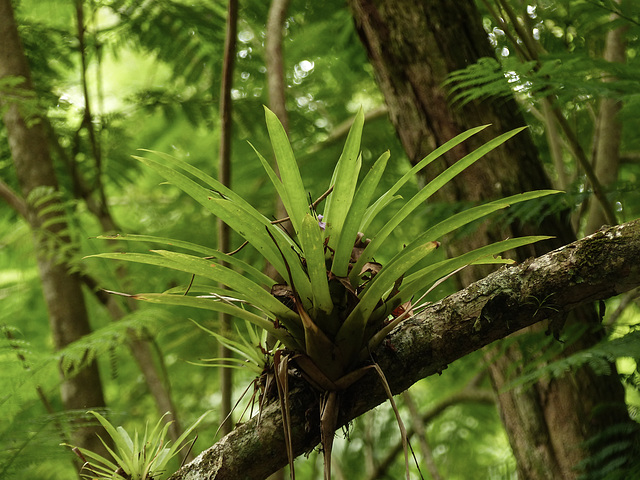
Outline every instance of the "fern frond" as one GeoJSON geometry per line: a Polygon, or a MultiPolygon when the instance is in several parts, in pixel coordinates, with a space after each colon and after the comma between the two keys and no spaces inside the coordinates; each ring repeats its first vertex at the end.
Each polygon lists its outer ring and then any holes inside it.
{"type": "Polygon", "coordinates": [[[640,350],[640,331],[632,331],[621,337],[612,339],[607,339],[585,350],[580,351],[568,357],[543,365],[536,363],[532,370],[516,379],[506,388],[513,388],[519,386],[528,386],[545,377],[557,378],[568,372],[587,365],[598,375],[606,375],[611,373],[611,365],[616,359],[626,357],[638,359],[640,350]]]}
{"type": "Polygon", "coordinates": [[[132,312],[119,321],[110,323],[72,343],[63,349],[55,353],[54,358],[60,362],[60,366],[63,371],[71,374],[89,363],[98,356],[109,354],[112,349],[127,343],[131,335],[145,331],[155,331],[166,322],[170,320],[170,314],[165,309],[145,308],[132,312]]]}

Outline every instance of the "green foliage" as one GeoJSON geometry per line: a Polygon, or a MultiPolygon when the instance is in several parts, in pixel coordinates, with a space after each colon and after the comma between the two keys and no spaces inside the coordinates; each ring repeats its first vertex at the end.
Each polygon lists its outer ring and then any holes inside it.
{"type": "Polygon", "coordinates": [[[8,109],[13,105],[17,106],[21,114],[30,125],[34,123],[33,117],[39,117],[42,113],[42,107],[39,100],[34,92],[30,90],[24,90],[23,83],[25,78],[6,76],[0,79],[0,96],[3,100],[0,110],[0,117],[4,116],[8,109]]]}
{"type": "MultiPolygon", "coordinates": [[[[534,236],[499,242],[447,261],[438,262],[407,277],[409,287],[403,288],[403,278],[440,245],[437,240],[458,228],[512,204],[548,195],[556,191],[531,192],[468,209],[436,224],[411,241],[384,265],[375,262],[374,257],[390,234],[432,195],[451,179],[522,129],[506,133],[478,148],[447,169],[406,202],[372,238],[364,240],[369,223],[386,207],[410,176],[482,128],[461,134],[430,154],[371,204],[371,200],[390,155],[383,153],[356,189],[361,165],[360,147],[364,118],[362,108],[356,116],[330,182],[322,215],[318,215],[319,201],[310,203],[297,162],[285,131],[274,113],[265,108],[266,121],[280,177],[259,152],[258,157],[288,213],[292,232],[279,227],[279,221],[272,222],[231,189],[186,162],[156,152],[168,164],[146,157],[137,158],[188,194],[207,210],[235,230],[271,264],[286,283],[279,285],[240,259],[216,251],[203,258],[188,254],[159,250],[149,253],[106,253],[92,256],[164,267],[188,273],[215,282],[205,295],[188,295],[189,287],[159,294],[136,294],[133,298],[150,302],[195,307],[223,312],[252,323],[277,339],[286,348],[274,350],[273,373],[263,369],[271,363],[262,355],[255,356],[255,346],[227,339],[222,342],[256,366],[256,373],[274,375],[285,420],[285,439],[290,429],[286,420],[289,362],[295,360],[311,383],[325,391],[321,427],[325,461],[325,478],[331,473],[331,451],[339,404],[337,393],[359,378],[370,352],[405,315],[394,313],[398,307],[409,302],[428,280],[434,282],[471,263],[505,263],[494,256],[507,249],[525,245],[548,237],[534,236]],[[228,290],[220,289],[216,284],[223,284],[228,290]]],[[[146,239],[168,243],[202,253],[208,249],[182,241],[175,242],[147,237],[130,237],[135,241],[146,239]]],[[[404,428],[388,388],[387,392],[405,439],[404,428]]],[[[386,381],[379,367],[374,365],[386,386],[386,381]]],[[[289,449],[289,459],[293,466],[293,455],[289,449]]],[[[127,235],[112,238],[127,240],[127,235]]]]}
{"type": "MultiPolygon", "coordinates": [[[[74,6],[50,0],[23,0],[14,3],[38,94],[32,108],[47,112],[63,211],[51,212],[66,216],[75,248],[64,251],[64,259],[114,289],[168,292],[175,303],[197,301],[208,308],[221,293],[214,281],[196,281],[185,297],[189,273],[130,262],[122,279],[108,262],[77,262],[80,257],[113,248],[109,241],[86,240],[108,230],[88,208],[103,195],[120,232],[146,232],[163,240],[140,238],[135,247],[180,251],[198,257],[214,255],[214,249],[171,245],[168,237],[188,238],[192,245],[208,245],[216,234],[211,215],[183,193],[158,186],[157,177],[129,155],[140,146],[171,153],[203,171],[215,170],[218,83],[225,15],[222,4],[173,1],[152,2],[118,1],[85,2],[87,71],[81,71],[74,6]],[[84,115],[83,72],[86,76],[102,162],[94,158],[84,115]]],[[[0,353],[0,478],[41,479],[71,478],[75,473],[60,441],[59,419],[65,429],[78,413],[64,413],[60,403],[58,362],[72,373],[90,357],[98,360],[110,410],[121,411],[142,430],[146,421],[156,422],[155,404],[127,348],[127,329],[153,340],[184,417],[217,406],[218,377],[213,369],[194,368],[189,361],[212,357],[215,345],[183,317],[185,309],[139,302],[140,312],[115,323],[90,293],[86,297],[96,333],[54,354],[28,228],[16,214],[0,204],[0,324],[15,336],[10,342],[4,336],[0,353]],[[48,414],[35,392],[41,386],[54,411],[48,414]]],[[[484,22],[507,72],[520,72],[501,82],[496,64],[484,66],[487,81],[469,70],[468,82],[479,85],[481,98],[514,90],[528,113],[545,84],[560,96],[558,104],[578,131],[588,152],[591,147],[592,118],[600,95],[623,99],[623,163],[619,181],[609,193],[627,219],[638,215],[640,198],[637,194],[638,99],[626,84],[599,85],[596,75],[616,73],[613,66],[588,62],[600,56],[605,32],[621,23],[628,24],[626,80],[637,70],[638,44],[637,8],[634,2],[542,1],[529,5],[537,9],[523,23],[537,29],[551,65],[549,79],[511,59],[515,49],[490,21],[484,22]],[[622,20],[610,22],[610,8],[621,9],[622,20]]],[[[344,2],[292,2],[284,30],[286,82],[291,143],[308,192],[316,199],[325,190],[343,141],[336,128],[362,104],[368,112],[384,103],[344,2]]],[[[255,114],[268,100],[264,83],[264,26],[269,2],[252,0],[242,3],[234,84],[233,189],[269,218],[273,192],[246,138],[260,151],[268,150],[269,136],[255,114]]],[[[412,198],[418,187],[390,122],[383,116],[366,122],[361,149],[361,190],[355,191],[346,228],[375,233],[385,226],[402,203],[399,197],[412,198]],[[378,197],[373,186],[379,173],[378,192],[393,188],[398,178],[408,175],[404,188],[377,204],[378,213],[366,208],[361,226],[348,222],[378,197]],[[375,192],[367,201],[365,183],[375,192]]],[[[508,445],[494,410],[473,405],[432,421],[428,434],[440,473],[447,478],[471,478],[501,458],[513,468],[508,445]],[[480,422],[471,438],[463,435],[472,420],[480,422]]],[[[390,409],[384,421],[378,419],[369,438],[358,425],[350,432],[353,441],[334,451],[346,478],[362,478],[362,466],[385,453],[387,434],[395,430],[390,409]]],[[[386,265],[406,242],[469,205],[437,205],[429,201],[417,214],[395,226],[374,258],[386,265]]],[[[554,195],[499,211],[491,218],[497,222],[527,221],[568,206],[577,210],[592,194],[578,175],[565,195],[554,195]]],[[[481,368],[482,360],[458,361],[441,377],[425,380],[416,387],[422,407],[444,398],[481,368]]],[[[401,287],[407,297],[414,286],[416,298],[431,281],[427,263],[444,260],[439,248],[404,278],[401,287]]],[[[0,178],[19,192],[4,130],[0,128],[0,178]]],[[[335,274],[352,252],[354,233],[344,234],[327,269],[335,274]]],[[[244,268],[260,269],[264,263],[258,252],[247,248],[232,257],[219,255],[214,261],[242,258],[244,268]]],[[[215,313],[205,308],[189,312],[197,323],[215,332],[215,313]]],[[[545,159],[545,127],[534,115],[527,117],[545,159]]],[[[631,400],[640,390],[633,368],[623,376],[631,400]]],[[[446,282],[431,293],[435,299],[452,291],[446,282]]],[[[264,313],[237,301],[247,313],[264,319],[264,313]]],[[[315,219],[305,217],[307,233],[316,234],[315,219]]],[[[300,469],[300,478],[316,478],[308,465],[300,469]]],[[[531,351],[554,350],[546,343],[531,344],[531,351]]],[[[238,268],[256,282],[264,281],[257,273],[238,268]]],[[[457,234],[474,232],[476,223],[457,230],[457,234]]],[[[311,305],[327,304],[317,291],[311,305]]],[[[168,298],[157,292],[146,297],[151,301],[168,298]]],[[[630,411],[638,418],[637,407],[630,401],[630,411]]],[[[209,446],[215,427],[205,435],[209,446]]],[[[403,475],[396,466],[389,477],[403,475]]],[[[309,253],[319,244],[311,239],[309,253]]],[[[565,153],[566,168],[574,168],[565,153]]]]}
{"type": "MultiPolygon", "coordinates": [[[[615,338],[606,339],[591,347],[577,352],[567,357],[545,363],[557,353],[557,347],[548,355],[541,355],[536,358],[531,358],[524,373],[511,384],[510,388],[527,386],[544,377],[557,378],[584,366],[589,366],[597,375],[610,375],[612,366],[619,358],[630,358],[636,361],[640,361],[640,331],[634,330],[622,336],[615,338]]],[[[573,335],[574,340],[579,338],[580,333],[573,335]]]]}
{"type": "MultiPolygon", "coordinates": [[[[147,254],[129,253],[96,255],[101,257],[149,264],[183,271],[223,284],[230,290],[228,296],[214,286],[210,295],[189,296],[173,293],[135,295],[137,299],[163,303],[185,305],[227,312],[251,322],[270,333],[290,349],[307,354],[315,366],[334,383],[364,360],[372,339],[395,308],[409,300],[422,286],[421,281],[434,281],[469,263],[489,258],[506,249],[532,242],[544,237],[531,237],[499,243],[468,254],[463,258],[438,263],[410,277],[410,287],[402,289],[402,280],[409,270],[438,246],[437,239],[470,222],[515,203],[554,193],[546,191],[520,195],[467,210],[437,224],[409,243],[384,266],[372,263],[374,256],[390,233],[431,195],[468,166],[521,130],[517,129],[493,140],[468,155],[432,181],[406,203],[370,241],[364,241],[358,233],[413,174],[480,129],[460,135],[428,156],[373,203],[369,203],[388,157],[383,154],[356,191],[355,181],[360,169],[359,148],[363,125],[363,112],[359,112],[348,136],[329,187],[321,225],[317,215],[310,207],[297,163],[284,130],[273,113],[266,110],[266,120],[282,180],[278,178],[263,157],[259,157],[284,204],[293,228],[291,236],[260,213],[241,197],[217,181],[183,161],[160,155],[169,165],[147,158],[139,159],[186,192],[212,213],[222,219],[259,251],[287,282],[284,293],[274,293],[274,282],[237,258],[230,261],[240,272],[210,261],[213,257],[222,262],[226,256],[217,251],[204,259],[191,255],[160,250],[147,254]],[[247,303],[266,316],[266,320],[244,307],[247,303]],[[286,298],[293,306],[282,304],[282,297],[286,298]]],[[[205,251],[204,247],[192,246],[192,250],[205,251]]],[[[176,246],[189,246],[184,241],[176,246]]]]}
{"type": "Polygon", "coordinates": [[[627,102],[637,97],[637,79],[640,72],[640,66],[635,64],[620,64],[592,58],[585,54],[561,53],[542,56],[538,61],[521,62],[512,58],[506,58],[500,63],[494,58],[482,58],[478,62],[451,74],[445,84],[450,87],[452,103],[462,105],[477,100],[484,100],[494,98],[508,98],[514,94],[527,97],[553,96],[561,103],[569,101],[581,96],[587,98],[613,98],[627,102]]]}
{"type": "Polygon", "coordinates": [[[99,329],[88,334],[52,355],[52,359],[58,362],[63,372],[71,375],[96,359],[107,357],[113,350],[125,347],[132,337],[141,337],[159,330],[171,320],[170,313],[164,309],[156,308],[148,308],[133,311],[116,322],[108,324],[99,329]]]}
{"type": "Polygon", "coordinates": [[[634,424],[626,423],[612,425],[590,439],[585,446],[598,453],[580,462],[576,467],[578,471],[584,472],[578,478],[582,480],[621,480],[636,477],[640,472],[640,462],[639,458],[640,448],[640,427],[634,424]]]}
{"type": "Polygon", "coordinates": [[[166,464],[185,447],[187,438],[209,412],[206,412],[194,423],[183,432],[173,445],[166,439],[170,423],[164,421],[164,415],[149,432],[147,426],[141,438],[136,430],[132,439],[128,432],[121,426],[115,427],[98,412],[91,412],[109,434],[114,445],[114,450],[107,443],[103,442],[114,461],[83,448],[73,447],[75,451],[80,451],[79,455],[85,462],[81,470],[81,477],[98,480],[151,480],[166,472],[166,464]]]}
{"type": "Polygon", "coordinates": [[[196,323],[200,328],[215,338],[229,349],[242,357],[225,359],[219,358],[203,359],[201,364],[209,366],[222,366],[230,368],[247,368],[258,376],[269,370],[271,362],[272,351],[281,349],[281,345],[277,342],[269,352],[267,344],[267,330],[258,331],[252,322],[246,321],[242,332],[236,324],[236,334],[235,339],[230,337],[223,336],[215,332],[196,323]]]}

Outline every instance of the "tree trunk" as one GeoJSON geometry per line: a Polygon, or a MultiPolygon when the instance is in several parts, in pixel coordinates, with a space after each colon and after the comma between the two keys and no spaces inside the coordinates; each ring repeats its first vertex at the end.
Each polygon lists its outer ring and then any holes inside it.
{"type": "MultiPolygon", "coordinates": [[[[603,186],[610,187],[617,181],[619,166],[620,147],[622,126],[618,116],[622,106],[620,102],[612,98],[603,98],[600,102],[594,137],[594,171],[603,186]]],[[[624,39],[624,34],[627,29],[623,27],[619,27],[607,32],[603,57],[606,61],[624,63],[626,58],[625,53],[626,43],[624,39]]],[[[594,232],[607,222],[605,214],[598,201],[592,201],[590,207],[585,231],[589,234],[594,232]]],[[[612,20],[618,19],[617,15],[612,15],[612,20]]],[[[611,81],[611,78],[606,78],[602,81],[611,81]]]]}
{"type": "MultiPolygon", "coordinates": [[[[428,305],[423,312],[402,322],[372,354],[384,372],[393,395],[400,393],[422,378],[442,372],[450,363],[516,331],[538,322],[545,322],[548,311],[544,312],[528,299],[534,297],[543,298],[551,291],[556,292],[554,305],[559,316],[583,304],[614,296],[640,285],[640,265],[634,260],[640,257],[640,219],[595,234],[533,260],[502,269],[439,302],[428,305]]],[[[287,456],[279,404],[277,400],[265,406],[261,413],[236,428],[228,435],[171,476],[170,480],[261,480],[287,463],[287,456]]],[[[318,395],[306,382],[298,381],[292,375],[289,399],[294,456],[310,451],[320,441],[318,395]]],[[[341,410],[338,422],[339,427],[387,400],[379,377],[372,371],[341,393],[341,410]]],[[[606,362],[605,357],[593,355],[591,359],[606,362]]]]}
{"type": "MultiPolygon", "coordinates": [[[[483,57],[494,55],[482,26],[480,16],[472,2],[349,0],[358,31],[372,63],[377,81],[385,97],[391,119],[411,161],[417,162],[435,148],[468,128],[489,123],[493,126],[445,157],[443,168],[490,138],[525,123],[514,101],[472,102],[455,111],[447,104],[447,94],[441,85],[450,72],[463,68],[483,57]]],[[[584,442],[611,424],[628,421],[622,387],[615,374],[597,377],[587,367],[564,378],[541,381],[527,389],[501,390],[519,373],[518,360],[525,358],[520,346],[516,343],[501,349],[502,355],[488,352],[492,382],[499,395],[499,407],[516,459],[520,476],[528,479],[575,478],[575,464],[593,454],[584,448],[584,442]],[[605,403],[618,408],[596,409],[605,403]]],[[[493,199],[527,191],[551,187],[530,136],[524,131],[460,175],[444,189],[441,198],[454,202],[493,199]]],[[[575,239],[566,217],[547,216],[539,226],[516,222],[509,225],[485,225],[462,246],[451,246],[452,252],[471,249],[503,238],[535,233],[554,235],[556,240],[538,243],[518,253],[520,261],[575,239]]],[[[586,334],[566,350],[565,354],[593,345],[603,337],[594,308],[587,307],[575,312],[569,323],[577,322],[585,326],[586,334]]],[[[465,286],[485,274],[481,269],[468,269],[461,277],[465,286]]],[[[564,319],[558,318],[551,326],[556,334],[562,326],[564,319]]],[[[537,326],[531,331],[540,332],[546,326],[537,326]]]]}
{"type": "MultiPolygon", "coordinates": [[[[23,82],[17,86],[14,99],[2,98],[0,107],[6,108],[3,118],[21,190],[27,206],[27,218],[32,230],[42,287],[49,315],[49,321],[55,347],[61,349],[91,332],[79,276],[69,271],[65,250],[69,248],[68,226],[63,217],[59,217],[54,223],[50,221],[64,210],[57,194],[58,187],[41,118],[34,114],[29,115],[25,105],[26,100],[32,98],[33,90],[28,66],[18,34],[10,0],[0,0],[0,78],[11,77],[23,77],[23,82]],[[45,194],[50,199],[42,204],[33,203],[42,199],[45,194]]],[[[66,410],[84,412],[88,409],[104,408],[105,404],[97,365],[95,360],[71,375],[61,371],[62,380],[61,393],[63,404],[66,410]]],[[[108,455],[96,434],[100,432],[105,439],[104,431],[100,428],[83,426],[72,433],[71,443],[108,455]]]]}

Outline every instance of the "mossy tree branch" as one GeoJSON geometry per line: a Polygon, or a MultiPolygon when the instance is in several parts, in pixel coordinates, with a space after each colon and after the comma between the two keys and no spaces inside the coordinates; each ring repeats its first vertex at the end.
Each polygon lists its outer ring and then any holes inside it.
{"type": "MultiPolygon", "coordinates": [[[[573,309],[586,303],[609,298],[640,286],[640,220],[606,229],[542,256],[493,273],[463,290],[427,307],[423,312],[407,320],[394,330],[372,355],[384,371],[393,393],[400,393],[422,378],[442,372],[451,362],[534,323],[557,320],[573,309]],[[543,309],[530,298],[545,299],[553,292],[553,308],[543,309]]],[[[259,420],[255,417],[240,426],[173,475],[170,480],[197,479],[263,479],[287,463],[279,405],[275,402],[265,407],[259,420]]],[[[291,417],[293,448],[298,455],[310,450],[319,442],[317,399],[319,394],[299,383],[291,392],[291,417]]],[[[379,378],[372,372],[343,392],[339,425],[345,424],[385,401],[386,397],[379,378]]]]}

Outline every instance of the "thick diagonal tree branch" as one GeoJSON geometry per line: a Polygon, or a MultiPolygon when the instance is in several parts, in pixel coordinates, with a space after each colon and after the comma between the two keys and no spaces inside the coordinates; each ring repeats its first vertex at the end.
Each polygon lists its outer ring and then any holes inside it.
{"type": "MultiPolygon", "coordinates": [[[[534,323],[557,320],[571,310],[585,303],[610,298],[640,285],[640,220],[606,229],[542,256],[496,272],[460,291],[428,307],[418,315],[407,320],[394,330],[372,355],[385,373],[394,394],[400,393],[422,378],[442,372],[451,362],[534,323]],[[531,299],[550,299],[547,308],[541,308],[540,303],[531,299]]],[[[287,460],[279,406],[275,401],[264,409],[260,418],[254,418],[241,425],[172,476],[170,480],[225,479],[261,479],[285,465],[287,460]]],[[[298,455],[315,447],[319,442],[317,394],[300,383],[291,393],[291,417],[293,448],[298,455]]],[[[345,424],[385,401],[386,397],[379,378],[372,372],[342,393],[340,425],[345,424]]]]}

